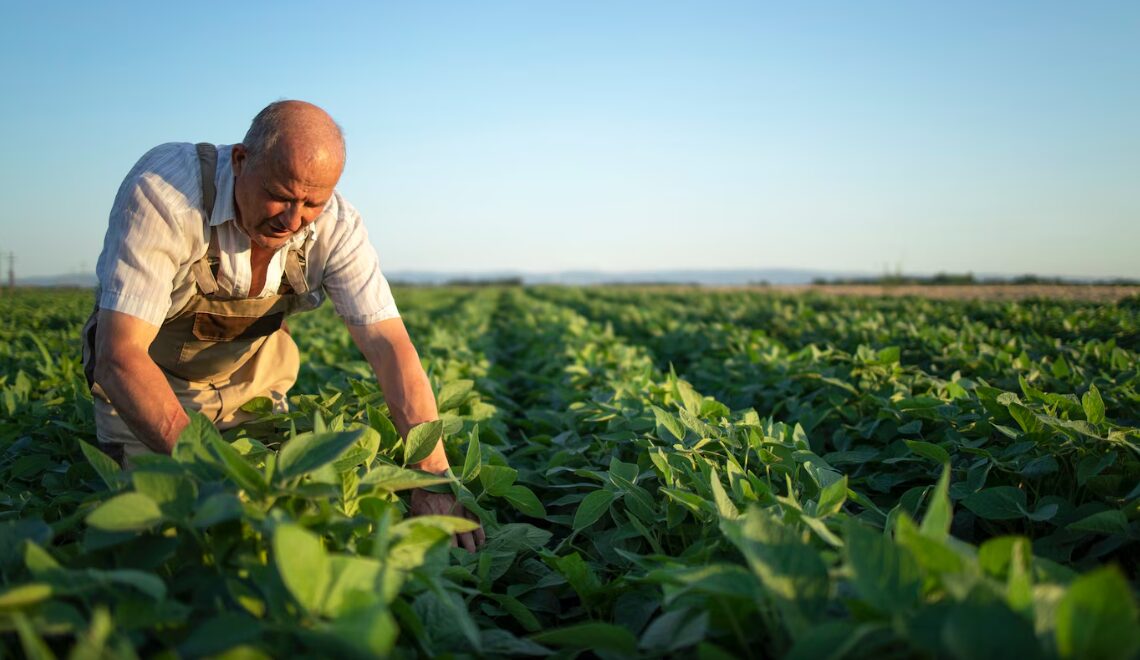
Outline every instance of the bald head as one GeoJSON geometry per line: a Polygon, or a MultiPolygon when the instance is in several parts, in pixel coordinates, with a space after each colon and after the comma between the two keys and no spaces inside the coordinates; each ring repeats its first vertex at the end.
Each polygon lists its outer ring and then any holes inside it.
{"type": "Polygon", "coordinates": [[[278,159],[313,161],[323,161],[339,170],[343,168],[346,153],[342,130],[324,110],[310,103],[294,100],[286,100],[272,103],[258,113],[252,122],[243,142],[249,158],[255,162],[268,157],[278,159]]]}
{"type": "Polygon", "coordinates": [[[326,112],[314,105],[299,101],[279,101],[268,106],[255,117],[243,143],[233,145],[230,156],[234,180],[235,220],[257,247],[272,250],[280,249],[298,232],[321,214],[335,192],[335,186],[343,170],[345,157],[344,141],[339,127],[326,112]]]}

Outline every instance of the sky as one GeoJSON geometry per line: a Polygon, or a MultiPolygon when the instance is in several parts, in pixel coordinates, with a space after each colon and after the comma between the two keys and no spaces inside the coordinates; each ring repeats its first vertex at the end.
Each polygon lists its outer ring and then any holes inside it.
{"type": "Polygon", "coordinates": [[[345,128],[349,159],[338,189],[361,211],[385,271],[520,271],[790,268],[864,272],[959,272],[1140,278],[1140,2],[636,2],[313,2],[77,3],[8,0],[0,33],[5,102],[0,103],[0,186],[7,210],[0,252],[14,252],[20,277],[93,271],[117,186],[135,161],[153,145],[171,141],[239,143],[256,111],[275,99],[300,98],[321,105],[345,128]]]}

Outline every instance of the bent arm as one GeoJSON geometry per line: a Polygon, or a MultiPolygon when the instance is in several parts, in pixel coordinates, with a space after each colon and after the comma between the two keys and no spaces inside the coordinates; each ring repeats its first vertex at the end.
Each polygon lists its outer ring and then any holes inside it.
{"type": "MultiPolygon", "coordinates": [[[[404,438],[414,425],[438,419],[438,412],[430,383],[421,365],[418,354],[401,319],[396,317],[365,325],[347,325],[352,338],[376,374],[397,430],[404,438]]],[[[412,467],[436,473],[446,471],[449,467],[442,441],[439,441],[429,457],[412,467]]]]}
{"type": "Polygon", "coordinates": [[[97,323],[95,345],[96,364],[94,378],[118,413],[137,438],[154,451],[169,454],[183,429],[189,424],[189,419],[161,370],[149,355],[148,350],[158,332],[158,327],[130,315],[104,309],[100,311],[97,323]]]}

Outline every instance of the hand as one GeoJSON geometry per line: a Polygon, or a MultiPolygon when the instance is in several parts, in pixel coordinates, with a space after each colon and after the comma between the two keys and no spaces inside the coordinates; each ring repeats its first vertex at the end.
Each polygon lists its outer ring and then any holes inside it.
{"type": "MultiPolygon", "coordinates": [[[[418,488],[412,490],[410,501],[410,516],[429,515],[449,515],[464,518],[478,522],[478,518],[463,507],[452,493],[434,493],[418,488]]],[[[480,527],[473,531],[454,535],[451,540],[451,546],[456,547],[461,544],[467,551],[473,552],[485,543],[485,531],[480,527]]]]}

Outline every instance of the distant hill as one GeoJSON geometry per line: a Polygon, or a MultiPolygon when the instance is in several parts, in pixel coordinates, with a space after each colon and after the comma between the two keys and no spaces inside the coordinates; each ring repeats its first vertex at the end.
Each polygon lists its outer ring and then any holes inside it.
{"type": "MultiPolygon", "coordinates": [[[[539,273],[516,271],[394,271],[384,273],[390,282],[418,285],[442,284],[459,280],[475,281],[521,279],[524,284],[559,284],[574,285],[659,283],[717,285],[742,285],[766,282],[772,284],[805,284],[819,278],[859,277],[857,273],[849,273],[786,269],[742,270],[674,270],[652,271],[589,271],[585,270],[539,273]]],[[[19,286],[54,286],[95,287],[98,278],[92,273],[25,278],[16,280],[19,286]]]]}
{"type": "MultiPolygon", "coordinates": [[[[756,284],[793,285],[819,283],[846,284],[866,284],[903,282],[920,283],[1000,283],[1025,284],[1045,282],[1078,284],[1093,283],[1091,279],[1022,275],[983,274],[960,276],[941,274],[892,275],[801,269],[709,269],[695,270],[608,271],[598,270],[573,270],[553,272],[528,272],[513,270],[489,271],[389,271],[385,275],[392,284],[419,285],[437,285],[455,282],[519,281],[527,285],[555,284],[576,285],[690,284],[708,286],[727,286],[756,284]],[[955,277],[970,280],[958,282],[955,277]]],[[[18,286],[67,287],[95,287],[98,281],[93,273],[75,273],[63,275],[17,279],[18,286]]],[[[1100,283],[1127,283],[1126,281],[1095,280],[1100,283]]]]}
{"type": "Polygon", "coordinates": [[[585,285],[616,284],[691,284],[721,286],[767,283],[772,284],[806,284],[820,278],[837,278],[858,277],[860,274],[809,270],[783,269],[737,269],[733,270],[675,270],[629,271],[577,270],[539,273],[507,270],[483,272],[400,271],[385,273],[390,282],[420,285],[437,284],[460,280],[498,280],[521,279],[524,284],[533,285],[544,284],[585,285]]]}
{"type": "Polygon", "coordinates": [[[17,279],[15,283],[19,286],[54,287],[69,287],[94,288],[98,282],[95,273],[74,273],[62,275],[36,277],[17,279]]]}

